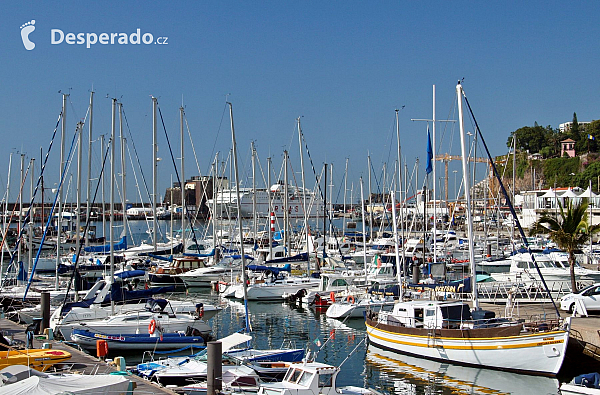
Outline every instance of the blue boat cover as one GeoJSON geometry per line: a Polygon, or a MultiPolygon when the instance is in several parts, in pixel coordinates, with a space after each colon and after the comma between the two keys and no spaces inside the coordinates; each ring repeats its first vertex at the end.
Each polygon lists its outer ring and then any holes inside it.
{"type": "MultiPolygon", "coordinates": [[[[106,253],[110,252],[110,244],[104,244],[106,245],[98,246],[92,246],[84,247],[84,251],[87,252],[106,253]]],[[[114,251],[122,250],[127,249],[127,243],[126,236],[123,236],[121,240],[117,243],[113,245],[114,251]]]]}

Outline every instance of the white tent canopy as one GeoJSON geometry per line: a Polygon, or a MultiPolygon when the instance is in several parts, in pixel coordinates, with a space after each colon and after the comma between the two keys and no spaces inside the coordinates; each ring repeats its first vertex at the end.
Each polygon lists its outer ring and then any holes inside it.
{"type": "Polygon", "coordinates": [[[599,196],[593,192],[589,186],[579,197],[586,198],[595,198],[599,196]]]}

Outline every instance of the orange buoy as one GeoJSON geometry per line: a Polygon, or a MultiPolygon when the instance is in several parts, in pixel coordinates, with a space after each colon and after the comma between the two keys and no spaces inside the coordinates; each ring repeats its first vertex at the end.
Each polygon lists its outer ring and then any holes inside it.
{"type": "Polygon", "coordinates": [[[335,329],[333,329],[330,331],[330,335],[329,337],[333,340],[335,340],[335,329]]]}
{"type": "Polygon", "coordinates": [[[335,301],[335,293],[336,292],[332,291],[330,293],[330,299],[333,304],[335,301]]]}
{"type": "Polygon", "coordinates": [[[347,302],[351,304],[354,304],[355,303],[355,299],[353,295],[348,295],[346,299],[347,302]]]}
{"type": "Polygon", "coordinates": [[[149,324],[148,329],[148,333],[153,335],[156,329],[157,324],[155,320],[153,319],[152,319],[149,324]]]}

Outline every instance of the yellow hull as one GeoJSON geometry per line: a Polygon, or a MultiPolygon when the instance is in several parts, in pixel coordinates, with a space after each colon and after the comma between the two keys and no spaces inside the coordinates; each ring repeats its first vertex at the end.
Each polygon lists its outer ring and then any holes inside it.
{"type": "Polygon", "coordinates": [[[14,365],[24,365],[40,371],[45,371],[51,366],[57,363],[63,362],[71,358],[71,354],[69,352],[61,350],[45,349],[31,349],[27,350],[22,350],[0,351],[0,369],[14,365]]]}

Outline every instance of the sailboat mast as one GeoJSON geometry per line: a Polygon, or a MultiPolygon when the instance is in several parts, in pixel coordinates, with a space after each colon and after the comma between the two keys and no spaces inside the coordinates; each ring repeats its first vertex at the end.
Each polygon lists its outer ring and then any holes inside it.
{"type": "Polygon", "coordinates": [[[127,236],[128,224],[127,218],[126,179],[126,140],[125,136],[123,132],[123,114],[122,103],[119,103],[119,124],[120,140],[121,154],[120,152],[121,160],[121,171],[122,205],[123,236],[127,236]]]}
{"type": "MultiPolygon", "coordinates": [[[[57,223],[57,237],[56,248],[57,254],[56,259],[55,282],[55,290],[59,290],[59,274],[61,250],[62,206],[63,197],[62,180],[59,180],[58,188],[59,188],[58,204],[57,206],[58,210],[57,223]]],[[[60,158],[60,163],[59,172],[61,179],[62,177],[64,162],[64,155],[66,128],[67,100],[68,94],[63,94],[62,118],[61,123],[61,135],[60,158]]]]}
{"type": "Polygon", "coordinates": [[[77,252],[80,245],[81,239],[80,229],[81,227],[81,178],[82,173],[83,137],[83,122],[79,121],[77,125],[78,143],[77,175],[76,202],[76,232],[75,234],[76,250],[77,252]]]}
{"type": "Polygon", "coordinates": [[[252,193],[253,217],[253,239],[256,245],[257,241],[257,209],[256,192],[257,194],[256,185],[256,152],[253,140],[251,143],[252,159],[252,185],[253,189],[252,193]]]}
{"type": "Polygon", "coordinates": [[[271,157],[267,157],[267,188],[268,206],[270,221],[268,228],[269,255],[273,259],[273,253],[272,249],[273,245],[273,236],[275,216],[272,206],[271,193],[271,157]]]}
{"type": "Polygon", "coordinates": [[[437,215],[436,182],[437,178],[436,177],[436,127],[436,87],[434,83],[432,90],[432,97],[433,95],[432,104],[433,111],[432,118],[432,149],[433,153],[432,164],[433,190],[433,230],[432,228],[433,236],[433,256],[432,261],[435,262],[437,249],[436,246],[437,215]]]}
{"type": "MultiPolygon", "coordinates": [[[[236,141],[234,127],[232,104],[228,102],[230,112],[230,116],[232,139],[232,147],[233,163],[236,187],[236,204],[239,233],[239,237],[242,266],[242,276],[244,299],[245,304],[247,304],[247,279],[245,255],[243,247],[242,217],[240,197],[240,188],[236,141]]],[[[248,315],[246,313],[246,331],[249,331],[250,328],[248,315]]]]}
{"type": "Polygon", "coordinates": [[[469,259],[471,272],[471,280],[473,307],[475,310],[479,309],[479,305],[477,296],[476,281],[476,266],[474,257],[473,240],[473,225],[471,207],[471,199],[470,192],[471,188],[470,183],[470,178],[468,162],[469,153],[466,148],[466,143],[464,127],[463,110],[463,92],[461,84],[459,82],[456,87],[457,98],[458,102],[459,126],[462,158],[461,158],[463,174],[463,181],[465,188],[466,213],[469,259]]]}
{"type": "Polygon", "coordinates": [[[306,243],[307,265],[307,272],[310,277],[310,245],[308,216],[307,209],[306,192],[305,175],[303,155],[302,132],[300,120],[300,117],[297,118],[298,128],[299,143],[300,159],[301,175],[302,187],[303,207],[304,219],[304,224],[306,243]]]}
{"type": "MultiPolygon", "coordinates": [[[[31,157],[30,162],[31,177],[30,180],[30,193],[31,209],[30,207],[31,213],[30,218],[28,226],[28,248],[29,252],[28,255],[29,269],[32,270],[33,248],[33,243],[34,223],[35,219],[33,210],[34,206],[34,192],[35,188],[34,183],[34,170],[35,168],[34,163],[35,159],[31,157]]],[[[29,271],[27,275],[30,275],[29,271]]]]}
{"type": "Polygon", "coordinates": [[[217,248],[217,216],[216,211],[217,205],[218,185],[217,187],[218,165],[218,151],[215,155],[213,166],[213,189],[212,193],[213,197],[213,212],[212,216],[213,238],[213,247],[215,250],[215,260],[216,262],[217,248]]]}
{"type": "Polygon", "coordinates": [[[184,109],[182,105],[179,110],[180,110],[180,146],[181,164],[180,162],[181,172],[180,188],[181,198],[181,240],[184,253],[186,249],[185,241],[186,243],[186,191],[185,187],[186,183],[185,175],[184,156],[184,109]]]}
{"type": "MultiPolygon", "coordinates": [[[[115,182],[114,178],[115,174],[115,140],[116,118],[116,107],[117,99],[113,97],[112,102],[111,125],[111,137],[110,142],[111,146],[110,149],[111,153],[110,182],[110,211],[109,228],[110,242],[109,240],[110,248],[110,283],[114,283],[114,270],[115,272],[114,263],[114,216],[115,182]]],[[[114,314],[114,300],[111,299],[111,314],[114,314]]]]}
{"type": "MultiPolygon", "coordinates": [[[[88,155],[87,172],[86,195],[87,202],[86,209],[86,221],[90,221],[89,220],[91,213],[91,173],[92,151],[92,135],[93,113],[93,99],[94,93],[93,88],[90,94],[90,102],[89,106],[90,112],[88,130],[88,155]]],[[[89,244],[89,239],[88,232],[86,232],[85,237],[85,245],[88,246],[89,244]]]]}
{"type": "Polygon", "coordinates": [[[401,236],[402,244],[402,263],[401,267],[404,268],[405,262],[406,264],[404,242],[405,238],[404,231],[404,206],[403,201],[402,186],[401,145],[400,141],[399,122],[399,110],[397,109],[395,110],[396,116],[396,125],[397,143],[398,165],[398,187],[400,191],[399,195],[400,207],[401,236]]]}
{"type": "MultiPolygon", "coordinates": [[[[20,158],[20,178],[21,190],[19,194],[19,206],[18,225],[17,234],[21,236],[21,231],[23,226],[22,221],[23,202],[22,199],[22,187],[24,184],[24,163],[25,155],[21,153],[20,158]]],[[[20,244],[17,253],[18,258],[17,262],[22,262],[21,252],[22,248],[20,244]]],[[[17,243],[21,243],[20,240],[17,240],[17,243]]]]}
{"type": "Polygon", "coordinates": [[[153,115],[152,143],[153,173],[153,191],[152,195],[153,225],[152,229],[153,241],[153,246],[155,252],[157,249],[157,235],[158,231],[157,222],[157,172],[158,170],[157,157],[157,99],[158,98],[152,97],[152,117],[153,115]]]}
{"type": "Polygon", "coordinates": [[[287,247],[286,256],[289,256],[291,249],[291,239],[289,233],[289,207],[288,173],[288,152],[284,150],[284,245],[287,247]]]}

